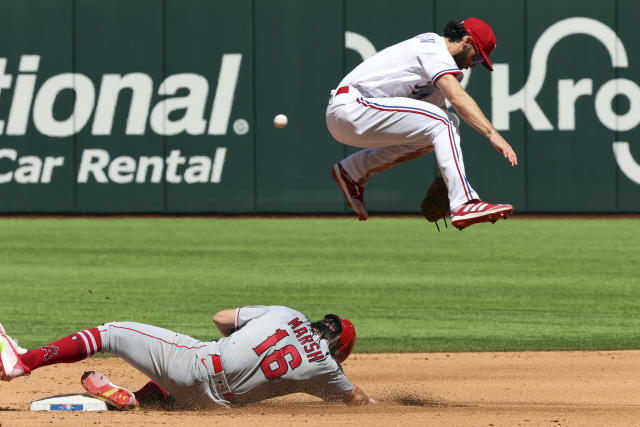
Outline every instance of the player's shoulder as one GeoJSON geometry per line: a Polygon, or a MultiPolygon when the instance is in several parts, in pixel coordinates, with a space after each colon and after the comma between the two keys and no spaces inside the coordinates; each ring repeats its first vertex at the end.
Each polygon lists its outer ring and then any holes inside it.
{"type": "Polygon", "coordinates": [[[247,306],[239,307],[236,312],[236,316],[239,323],[244,323],[250,320],[266,316],[273,317],[278,317],[289,316],[293,314],[298,314],[299,312],[288,307],[271,305],[253,305],[251,306],[247,306]]]}
{"type": "Polygon", "coordinates": [[[283,306],[267,306],[267,311],[272,314],[281,316],[286,317],[294,317],[299,318],[303,322],[309,321],[304,314],[297,310],[289,307],[283,306]]]}
{"type": "Polygon", "coordinates": [[[417,35],[411,39],[416,43],[428,45],[437,45],[443,42],[444,38],[438,34],[431,32],[426,33],[422,33],[417,35]]]}
{"type": "Polygon", "coordinates": [[[271,309],[275,311],[291,313],[291,312],[300,313],[299,311],[290,307],[284,306],[270,306],[271,309]]]}
{"type": "Polygon", "coordinates": [[[291,308],[283,306],[273,305],[251,305],[247,306],[243,306],[238,308],[241,310],[261,310],[265,312],[278,311],[288,310],[292,310],[291,308]]]}
{"type": "Polygon", "coordinates": [[[435,33],[424,33],[416,36],[410,39],[411,45],[413,48],[422,53],[439,54],[449,54],[445,38],[435,33]]]}

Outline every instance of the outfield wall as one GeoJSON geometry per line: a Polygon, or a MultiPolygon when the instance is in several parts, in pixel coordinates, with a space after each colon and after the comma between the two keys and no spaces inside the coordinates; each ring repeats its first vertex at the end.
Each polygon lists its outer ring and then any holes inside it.
{"type": "MultiPolygon", "coordinates": [[[[340,213],[348,211],[328,169],[352,150],[334,141],[325,128],[324,113],[329,93],[345,73],[375,51],[419,33],[441,29],[448,20],[476,16],[491,22],[497,36],[493,74],[480,67],[465,77],[465,86],[518,153],[521,165],[514,169],[466,124],[461,130],[467,173],[476,190],[488,201],[511,202],[518,212],[625,213],[640,211],[640,37],[633,23],[640,14],[640,4],[630,0],[497,1],[378,0],[0,0],[0,213],[340,213]],[[280,112],[288,115],[290,124],[284,129],[273,128],[272,118],[280,112]]],[[[426,188],[437,172],[432,154],[373,177],[365,198],[371,212],[417,212],[426,188]]]]}

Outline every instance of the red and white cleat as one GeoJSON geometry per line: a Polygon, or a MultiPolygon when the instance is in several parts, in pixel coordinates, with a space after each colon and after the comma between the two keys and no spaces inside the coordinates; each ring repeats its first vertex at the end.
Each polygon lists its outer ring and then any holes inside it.
{"type": "Polygon", "coordinates": [[[81,382],[86,391],[93,396],[104,401],[114,407],[120,409],[139,409],[139,404],[132,392],[113,384],[101,373],[93,371],[87,371],[82,375],[81,382]]]}
{"type": "Polygon", "coordinates": [[[4,381],[9,381],[18,377],[30,374],[30,369],[25,365],[24,365],[19,356],[27,352],[27,350],[19,346],[16,341],[7,335],[3,326],[0,323],[0,379],[4,381]]]}
{"type": "Polygon", "coordinates": [[[451,224],[460,230],[477,223],[486,222],[491,222],[493,223],[499,219],[506,219],[513,211],[513,206],[509,204],[493,204],[474,199],[463,205],[451,214],[451,224]]]}
{"type": "Polygon", "coordinates": [[[369,215],[364,204],[363,195],[364,197],[364,187],[356,183],[347,173],[343,168],[339,162],[333,166],[331,173],[333,177],[338,183],[346,199],[348,204],[358,217],[361,220],[366,220],[369,215]]]}

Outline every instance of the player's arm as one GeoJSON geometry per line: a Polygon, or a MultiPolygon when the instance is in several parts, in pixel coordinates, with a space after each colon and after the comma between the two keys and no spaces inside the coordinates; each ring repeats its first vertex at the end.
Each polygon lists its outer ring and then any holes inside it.
{"type": "Polygon", "coordinates": [[[228,336],[235,331],[235,325],[236,309],[226,309],[221,311],[220,311],[214,315],[213,320],[217,327],[224,337],[228,336]]]}
{"type": "Polygon", "coordinates": [[[482,111],[475,101],[464,89],[454,75],[449,74],[443,76],[436,81],[437,86],[443,94],[449,101],[463,120],[484,136],[488,138],[496,150],[503,155],[513,167],[517,165],[517,155],[507,141],[502,137],[482,111]]]}
{"type": "Polygon", "coordinates": [[[375,401],[369,397],[366,393],[356,386],[354,386],[354,391],[351,395],[344,399],[344,402],[348,405],[363,405],[373,403],[375,403],[375,401]]]}

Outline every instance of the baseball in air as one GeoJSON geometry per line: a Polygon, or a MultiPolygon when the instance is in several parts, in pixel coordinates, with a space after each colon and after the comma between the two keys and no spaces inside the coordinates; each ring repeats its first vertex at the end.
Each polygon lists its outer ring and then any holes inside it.
{"type": "Polygon", "coordinates": [[[288,123],[288,119],[286,115],[282,114],[279,114],[275,116],[274,121],[274,126],[278,128],[284,128],[288,123]]]}

